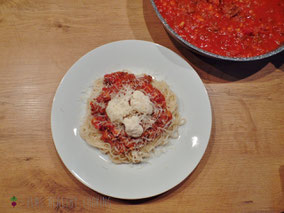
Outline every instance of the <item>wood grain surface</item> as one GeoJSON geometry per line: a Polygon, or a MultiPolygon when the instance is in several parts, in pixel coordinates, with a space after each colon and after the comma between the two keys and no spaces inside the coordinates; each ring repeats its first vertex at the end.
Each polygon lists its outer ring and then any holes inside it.
{"type": "Polygon", "coordinates": [[[284,211],[284,53],[265,60],[247,63],[238,63],[219,61],[199,56],[185,49],[170,38],[157,18],[149,0],[118,0],[114,1],[96,0],[0,0],[0,179],[0,212],[175,212],[232,212],[267,213],[284,211]],[[209,94],[213,111],[213,127],[208,149],[195,171],[182,183],[168,192],[153,198],[135,201],[127,201],[105,197],[87,188],[72,176],[62,163],[55,149],[50,129],[50,116],[52,100],[60,80],[75,61],[89,51],[103,44],[123,39],[136,39],[152,41],[168,47],[187,60],[195,69],[205,84],[209,94]],[[14,209],[10,198],[15,195],[17,199],[14,209]]]}

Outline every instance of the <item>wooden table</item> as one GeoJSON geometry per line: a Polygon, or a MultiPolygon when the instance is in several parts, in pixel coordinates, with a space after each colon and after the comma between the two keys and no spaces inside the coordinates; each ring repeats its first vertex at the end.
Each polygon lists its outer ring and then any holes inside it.
{"type": "Polygon", "coordinates": [[[149,212],[278,212],[284,211],[284,68],[283,64],[284,54],[280,54],[270,59],[248,63],[234,63],[212,60],[193,54],[171,40],[154,13],[149,0],[118,0],[114,1],[92,0],[0,0],[0,179],[0,212],[88,212],[134,212],[138,211],[149,212]],[[186,59],[196,70],[204,82],[209,94],[213,111],[213,126],[211,138],[206,152],[196,170],[182,183],[168,192],[154,198],[136,201],[126,201],[105,197],[87,188],[73,177],[62,163],[55,149],[51,135],[50,118],[52,100],[60,80],[75,61],[87,52],[105,43],[125,39],[138,39],[156,42],[171,49],[186,59]],[[10,198],[14,195],[17,199],[15,208],[12,207],[10,198]]]}

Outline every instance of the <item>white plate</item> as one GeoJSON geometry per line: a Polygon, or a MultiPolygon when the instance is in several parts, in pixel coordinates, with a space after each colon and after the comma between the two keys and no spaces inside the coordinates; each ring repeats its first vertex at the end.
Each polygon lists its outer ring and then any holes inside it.
{"type": "Polygon", "coordinates": [[[210,135],[212,119],[210,103],[205,87],[197,74],[190,65],[174,52],[157,44],[145,41],[127,40],[106,44],[91,51],[77,61],[64,76],[56,92],[53,102],[51,116],[51,124],[53,139],[58,153],[67,168],[77,179],[90,188],[102,194],[116,198],[129,199],[139,199],[158,195],[174,187],[184,180],[194,169],[201,159],[206,149],[210,135]],[[160,80],[166,81],[179,98],[179,109],[182,116],[187,120],[186,124],[179,129],[180,137],[175,140],[171,140],[170,145],[164,148],[164,152],[151,157],[148,162],[136,165],[118,165],[111,163],[108,157],[95,148],[88,145],[80,136],[78,132],[81,120],[85,113],[86,90],[91,87],[93,81],[107,73],[116,71],[126,69],[136,73],[147,73],[160,80]]]}

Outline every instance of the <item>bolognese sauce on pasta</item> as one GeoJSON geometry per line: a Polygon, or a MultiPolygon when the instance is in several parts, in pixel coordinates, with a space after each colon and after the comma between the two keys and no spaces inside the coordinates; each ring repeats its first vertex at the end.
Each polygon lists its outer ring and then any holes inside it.
{"type": "Polygon", "coordinates": [[[165,82],[153,80],[152,76],[146,74],[137,76],[124,70],[106,75],[102,78],[95,81],[91,96],[88,100],[87,113],[86,117],[80,129],[80,135],[90,144],[100,149],[103,153],[108,154],[114,163],[138,163],[149,156],[150,152],[156,147],[166,143],[170,137],[176,137],[178,127],[184,123],[184,119],[181,119],[179,115],[176,97],[165,82]]]}

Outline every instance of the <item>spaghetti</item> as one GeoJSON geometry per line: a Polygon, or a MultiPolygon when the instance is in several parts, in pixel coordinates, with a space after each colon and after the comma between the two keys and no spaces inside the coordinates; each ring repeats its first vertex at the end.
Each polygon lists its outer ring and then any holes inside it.
{"type": "Polygon", "coordinates": [[[138,163],[149,157],[150,153],[158,146],[166,144],[170,138],[176,138],[178,135],[178,127],[186,121],[179,116],[176,96],[165,82],[154,80],[151,76],[147,75],[136,76],[125,71],[108,74],[95,81],[89,100],[88,98],[87,113],[85,119],[81,126],[80,131],[81,137],[91,145],[97,148],[102,152],[109,155],[110,159],[115,163],[138,163]]]}

